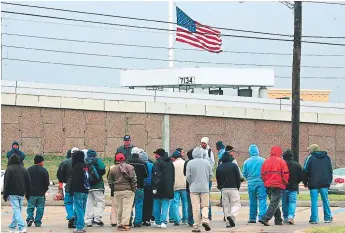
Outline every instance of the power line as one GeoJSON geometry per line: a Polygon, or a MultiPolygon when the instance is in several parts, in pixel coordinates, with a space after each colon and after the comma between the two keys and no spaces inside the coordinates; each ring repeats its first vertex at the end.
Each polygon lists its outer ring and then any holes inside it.
{"type": "MultiPolygon", "coordinates": [[[[50,37],[31,35],[24,34],[6,33],[2,33],[2,35],[23,37],[39,39],[50,40],[63,41],[70,42],[85,43],[94,44],[109,45],[113,46],[136,47],[141,48],[164,49],[169,49],[169,47],[160,46],[142,45],[134,44],[116,43],[108,42],[96,41],[84,40],[70,39],[64,38],[50,37]]],[[[242,51],[230,50],[223,50],[224,53],[246,54],[257,55],[271,55],[286,56],[290,56],[293,54],[289,53],[264,52],[242,51]]],[[[319,57],[345,57],[345,54],[302,54],[302,56],[319,57]]],[[[190,51],[205,52],[205,50],[196,49],[188,48],[174,48],[174,50],[190,51]]]]}
{"type": "MultiPolygon", "coordinates": [[[[134,20],[150,22],[159,23],[168,23],[168,24],[172,23],[176,25],[178,23],[159,20],[149,19],[143,18],[133,17],[114,15],[101,13],[93,12],[82,11],[66,9],[61,8],[49,7],[33,5],[14,3],[6,2],[1,2],[4,4],[18,6],[33,8],[52,10],[66,12],[82,14],[99,16],[115,18],[127,19],[134,20]]],[[[293,35],[277,33],[262,32],[260,31],[246,30],[230,28],[218,27],[213,27],[212,25],[212,28],[231,31],[248,33],[259,34],[276,36],[289,37],[293,37],[293,35]]],[[[345,39],[345,37],[333,36],[304,36],[302,37],[309,38],[319,38],[338,39],[345,39]]]]}
{"type": "MultiPolygon", "coordinates": [[[[163,62],[170,61],[167,59],[158,58],[144,57],[138,57],[130,56],[116,55],[106,54],[92,53],[78,52],[62,50],[49,49],[39,48],[27,47],[19,46],[7,45],[3,45],[3,47],[20,49],[31,50],[49,52],[61,53],[79,55],[95,56],[102,57],[109,57],[113,58],[130,59],[140,60],[159,61],[165,61],[163,62]]],[[[245,63],[241,64],[237,63],[217,62],[199,61],[185,60],[181,60],[175,59],[172,61],[183,63],[206,64],[224,65],[243,66],[267,67],[269,67],[290,68],[292,66],[288,65],[282,65],[262,64],[247,64],[245,63]]],[[[345,67],[331,66],[301,66],[305,68],[328,69],[341,69],[345,68],[345,67]]]]}
{"type": "MultiPolygon", "coordinates": [[[[173,30],[162,28],[157,28],[153,27],[141,26],[122,24],[113,23],[97,21],[86,20],[69,18],[50,16],[45,15],[33,14],[20,12],[4,11],[0,11],[3,13],[22,15],[29,16],[37,17],[54,19],[72,21],[78,22],[91,23],[109,25],[126,27],[146,29],[164,31],[173,31],[175,32],[177,30],[173,30]]],[[[265,40],[280,41],[291,42],[294,40],[290,39],[286,39],[274,38],[264,37],[246,36],[238,35],[226,34],[222,34],[222,36],[229,37],[239,38],[254,39],[265,40]]],[[[345,44],[333,43],[314,41],[303,41],[301,42],[307,43],[314,44],[338,46],[345,46],[345,44]]],[[[204,33],[202,34],[206,34],[208,33],[204,33]]]]}
{"type": "MultiPolygon", "coordinates": [[[[33,63],[48,64],[54,65],[71,66],[83,67],[92,68],[106,69],[119,70],[125,70],[129,68],[112,67],[106,66],[89,65],[70,63],[51,62],[49,61],[31,60],[27,59],[9,58],[1,58],[4,60],[14,61],[25,62],[33,63]]],[[[345,79],[345,77],[301,77],[301,79],[345,79]]],[[[289,79],[292,77],[282,76],[277,76],[274,78],[285,79],[289,79]]]]}
{"type": "Polygon", "coordinates": [[[306,3],[312,3],[323,4],[336,5],[340,5],[345,6],[345,4],[344,3],[334,2],[329,2],[315,1],[306,1],[306,3]]]}

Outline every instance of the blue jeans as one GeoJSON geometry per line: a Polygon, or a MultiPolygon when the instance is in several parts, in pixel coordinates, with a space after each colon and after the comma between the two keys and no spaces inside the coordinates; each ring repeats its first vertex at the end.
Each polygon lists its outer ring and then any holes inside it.
{"type": "Polygon", "coordinates": [[[190,194],[188,191],[187,195],[188,211],[188,223],[189,225],[193,225],[194,223],[193,215],[193,211],[191,201],[190,194]]]}
{"type": "Polygon", "coordinates": [[[142,224],[143,209],[144,191],[143,189],[137,189],[135,193],[134,203],[135,207],[135,213],[134,224],[137,225],[142,224]]]}
{"type": "Polygon", "coordinates": [[[182,222],[187,222],[188,218],[188,209],[187,194],[185,188],[184,190],[180,190],[174,191],[174,219],[176,223],[180,223],[181,219],[179,212],[179,208],[180,200],[182,201],[182,222]]]}
{"type": "Polygon", "coordinates": [[[27,217],[26,221],[28,222],[28,221],[32,220],[34,221],[36,226],[40,226],[42,223],[42,218],[44,213],[45,203],[45,197],[44,195],[42,196],[31,196],[29,199],[27,209],[27,217]],[[34,211],[36,207],[36,216],[34,219],[34,211]]]}
{"type": "Polygon", "coordinates": [[[64,201],[65,208],[67,215],[66,219],[69,220],[76,214],[74,214],[73,203],[73,196],[70,195],[70,193],[65,192],[64,201]]]}
{"type": "Polygon", "coordinates": [[[318,193],[320,193],[323,204],[324,216],[324,221],[328,221],[332,219],[332,216],[329,202],[328,195],[328,188],[323,188],[319,189],[312,189],[310,190],[311,202],[311,214],[310,221],[315,222],[319,222],[318,213],[318,193]]]}
{"type": "Polygon", "coordinates": [[[154,198],[154,204],[153,208],[155,220],[155,222],[157,225],[161,225],[163,223],[167,224],[167,218],[169,206],[169,199],[162,199],[154,198]]]}
{"type": "Polygon", "coordinates": [[[26,228],[25,222],[24,222],[21,211],[22,211],[23,200],[24,198],[23,196],[13,195],[9,195],[9,199],[11,206],[13,210],[13,215],[11,224],[9,225],[9,229],[14,230],[16,229],[17,225],[18,225],[19,232],[20,231],[26,228]]]}
{"type": "Polygon", "coordinates": [[[260,221],[265,214],[267,209],[267,196],[266,189],[263,184],[259,184],[257,185],[248,185],[248,191],[250,203],[249,214],[249,221],[255,221],[257,220],[258,210],[258,202],[259,204],[259,219],[260,221]]]}
{"type": "Polygon", "coordinates": [[[282,204],[282,208],[284,221],[286,221],[289,219],[294,219],[295,215],[296,207],[297,195],[297,191],[293,191],[285,190],[283,191],[282,204]]]}
{"type": "MultiPolygon", "coordinates": [[[[212,212],[211,203],[211,199],[209,199],[209,209],[208,216],[209,220],[212,220],[212,212]]],[[[210,181],[209,184],[209,189],[211,192],[212,185],[212,181],[210,181]]]]}
{"type": "Polygon", "coordinates": [[[73,197],[74,201],[74,209],[76,216],[76,221],[75,219],[76,225],[76,229],[79,230],[83,230],[85,226],[85,222],[84,221],[86,206],[88,194],[77,192],[75,192],[73,197]]]}
{"type": "Polygon", "coordinates": [[[173,209],[175,208],[173,208],[174,204],[174,199],[171,199],[169,202],[169,221],[171,221],[175,222],[175,218],[173,209]]]}

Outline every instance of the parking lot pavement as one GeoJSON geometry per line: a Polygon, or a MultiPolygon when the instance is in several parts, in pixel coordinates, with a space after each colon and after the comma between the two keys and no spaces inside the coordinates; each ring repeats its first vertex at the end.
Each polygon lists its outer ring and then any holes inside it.
{"type": "MultiPolygon", "coordinates": [[[[312,227],[308,222],[310,213],[310,208],[297,208],[295,222],[296,220],[296,225],[292,226],[289,225],[265,227],[258,223],[248,225],[247,220],[249,211],[247,207],[242,208],[236,220],[236,228],[225,228],[224,222],[222,221],[223,215],[221,208],[217,207],[213,207],[213,220],[210,224],[213,232],[249,233],[272,233],[276,232],[283,233],[290,233],[295,231],[312,227]]],[[[45,208],[45,214],[43,220],[43,224],[41,228],[30,227],[27,232],[72,232],[72,230],[67,228],[67,222],[65,219],[65,212],[64,207],[50,206],[45,208]]],[[[183,225],[176,227],[169,223],[168,229],[158,229],[150,227],[135,228],[131,230],[134,232],[191,232],[191,228],[187,225],[183,225]]],[[[103,220],[106,226],[102,227],[97,227],[87,228],[87,232],[99,233],[102,232],[112,232],[117,231],[117,229],[110,227],[110,222],[109,218],[110,214],[110,208],[106,207],[103,220]]],[[[9,224],[12,217],[12,211],[10,207],[6,206],[1,206],[1,231],[6,232],[8,224],[9,224]]],[[[335,225],[344,225],[343,220],[345,217],[345,208],[331,208],[335,215],[334,216],[334,222],[330,224],[326,226],[335,225]]],[[[320,219],[324,218],[322,208],[319,208],[320,219]]],[[[26,207],[24,207],[23,212],[24,219],[26,216],[26,207]]],[[[318,226],[323,226],[327,224],[322,223],[318,226]]]]}

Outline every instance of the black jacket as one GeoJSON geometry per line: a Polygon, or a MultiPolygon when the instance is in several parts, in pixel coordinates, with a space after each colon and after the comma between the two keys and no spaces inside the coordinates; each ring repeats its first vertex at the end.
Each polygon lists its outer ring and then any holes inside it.
{"type": "Polygon", "coordinates": [[[72,158],[72,177],[70,189],[70,195],[74,195],[74,192],[79,192],[88,194],[89,190],[85,187],[85,182],[88,182],[88,180],[85,180],[85,173],[88,169],[86,163],[85,165],[84,157],[84,153],[81,151],[77,151],[73,153],[72,158]]]}
{"type": "Polygon", "coordinates": [[[72,179],[72,158],[68,158],[62,162],[59,166],[59,167],[57,171],[57,177],[59,181],[66,184],[65,188],[65,192],[69,193],[72,179]]]}
{"type": "Polygon", "coordinates": [[[289,175],[290,173],[288,185],[286,186],[286,190],[293,191],[298,191],[298,188],[299,184],[302,180],[303,176],[302,169],[301,165],[293,160],[293,156],[291,150],[288,150],[283,153],[283,157],[289,169],[289,175]]]}
{"type": "Polygon", "coordinates": [[[241,182],[241,178],[238,167],[236,164],[232,163],[232,159],[231,161],[228,153],[224,153],[222,157],[222,162],[218,167],[216,171],[217,187],[220,190],[224,188],[235,188],[239,190],[240,188],[241,182]]]}
{"type": "Polygon", "coordinates": [[[307,159],[303,168],[304,173],[304,177],[303,179],[304,185],[307,185],[309,189],[313,189],[328,188],[332,182],[333,178],[333,173],[331,160],[325,151],[316,151],[318,152],[313,152],[307,159]]]}
{"type": "Polygon", "coordinates": [[[174,196],[175,171],[174,166],[171,160],[168,156],[164,156],[157,159],[156,163],[154,164],[152,174],[153,172],[152,181],[152,189],[157,191],[157,194],[154,195],[155,198],[164,199],[172,199],[174,196]]]}
{"type": "Polygon", "coordinates": [[[143,189],[144,187],[144,179],[148,177],[148,171],[146,163],[140,159],[138,155],[134,154],[133,153],[129,161],[128,160],[128,164],[132,165],[134,167],[137,178],[137,188],[139,189],[143,189]]]}
{"type": "Polygon", "coordinates": [[[32,180],[31,187],[31,196],[40,196],[45,195],[49,188],[49,175],[47,170],[43,167],[39,165],[34,165],[28,168],[28,172],[30,176],[31,182],[32,180]]]}
{"type": "Polygon", "coordinates": [[[9,158],[8,165],[4,177],[4,184],[3,197],[6,202],[7,200],[9,195],[13,195],[24,196],[28,199],[30,198],[31,192],[31,184],[30,177],[28,172],[21,164],[20,158],[16,153],[9,158]]]}

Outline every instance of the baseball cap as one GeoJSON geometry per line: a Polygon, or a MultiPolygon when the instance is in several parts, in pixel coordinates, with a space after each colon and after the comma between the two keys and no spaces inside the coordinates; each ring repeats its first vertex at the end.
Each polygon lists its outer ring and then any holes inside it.
{"type": "Polygon", "coordinates": [[[118,153],[117,155],[116,153],[115,160],[118,161],[125,161],[125,158],[124,154],[120,153],[118,153]]]}
{"type": "Polygon", "coordinates": [[[130,136],[129,135],[125,135],[123,139],[124,141],[128,141],[131,140],[130,136]]]}

